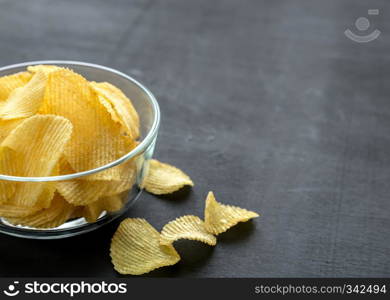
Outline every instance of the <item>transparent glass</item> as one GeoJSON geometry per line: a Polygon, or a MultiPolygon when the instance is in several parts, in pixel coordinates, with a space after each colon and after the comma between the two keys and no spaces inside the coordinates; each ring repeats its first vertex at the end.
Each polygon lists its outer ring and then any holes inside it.
{"type": "Polygon", "coordinates": [[[131,172],[132,183],[128,188],[117,195],[121,202],[121,208],[109,212],[104,210],[100,212],[96,221],[90,223],[83,217],[78,217],[75,212],[68,221],[56,228],[48,229],[42,229],[12,224],[4,218],[0,218],[0,232],[18,237],[40,239],[53,239],[64,238],[92,231],[120,216],[129,209],[140,196],[142,190],[140,186],[147,172],[148,162],[152,157],[158,133],[160,118],[160,112],[158,104],[152,93],[140,83],[132,78],[116,70],[99,65],[72,61],[34,61],[0,68],[0,76],[8,75],[26,70],[26,66],[44,64],[61,66],[69,68],[82,75],[89,81],[108,82],[120,88],[131,100],[140,118],[140,133],[139,144],[133,150],[114,161],[106,165],[90,170],[65,175],[45,177],[19,177],[0,174],[0,181],[11,182],[17,182],[17,184],[44,184],[52,182],[56,183],[82,180],[106,174],[120,169],[122,173],[131,172]]]}

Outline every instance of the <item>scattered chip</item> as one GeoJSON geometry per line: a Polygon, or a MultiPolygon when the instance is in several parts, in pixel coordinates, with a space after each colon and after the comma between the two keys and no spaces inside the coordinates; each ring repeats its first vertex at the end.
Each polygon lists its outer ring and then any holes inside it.
{"type": "Polygon", "coordinates": [[[116,121],[120,123],[124,126],[129,137],[135,140],[139,137],[139,127],[140,127],[138,114],[132,104],[131,100],[127,98],[125,94],[121,90],[109,83],[105,82],[98,83],[96,82],[91,82],[91,85],[97,93],[104,106],[108,109],[114,121],[116,121]]]}
{"type": "MultiPolygon", "coordinates": [[[[25,120],[13,130],[9,136],[2,142],[1,147],[11,149],[8,154],[8,163],[1,167],[0,174],[19,176],[50,176],[54,170],[67,142],[69,141],[72,131],[72,124],[64,118],[51,115],[36,115],[25,120]]],[[[24,206],[35,206],[45,186],[45,182],[17,182],[10,204],[24,206]]],[[[0,154],[5,153],[0,150],[0,154]]]]}
{"type": "Polygon", "coordinates": [[[213,192],[209,192],[209,193],[206,199],[205,216],[205,227],[207,231],[215,235],[217,235],[226,231],[240,222],[245,222],[251,219],[259,216],[257,213],[241,208],[235,206],[225,205],[217,202],[214,196],[213,192]]]}
{"type": "Polygon", "coordinates": [[[125,219],[120,225],[115,234],[112,240],[110,253],[115,270],[122,274],[140,275],[161,267],[173,265],[177,263],[181,258],[172,245],[160,245],[160,235],[145,219],[125,219]]]}
{"type": "MultiPolygon", "coordinates": [[[[43,114],[53,114],[62,116],[70,120],[74,128],[72,137],[65,150],[65,155],[72,168],[77,172],[89,170],[105,165],[121,157],[130,151],[135,147],[134,141],[120,134],[121,132],[121,126],[112,120],[110,115],[99,101],[96,94],[90,85],[88,81],[81,76],[67,69],[62,69],[50,73],[45,92],[44,102],[39,112],[43,114]]],[[[112,168],[95,174],[89,177],[95,179],[110,180],[115,179],[119,176],[116,169],[112,168]]]]}
{"type": "Polygon", "coordinates": [[[194,185],[190,177],[183,172],[177,168],[168,164],[160,162],[153,159],[149,161],[149,170],[146,177],[142,183],[142,187],[147,191],[153,194],[159,195],[164,194],[169,194],[174,192],[186,186],[192,186],[194,185]]]}
{"type": "Polygon", "coordinates": [[[47,75],[42,72],[37,72],[27,84],[14,90],[4,104],[1,109],[0,114],[0,118],[4,120],[16,119],[21,118],[29,117],[37,113],[42,103],[47,79],[47,75]]]}
{"type": "Polygon", "coordinates": [[[6,76],[0,77],[0,103],[4,101],[8,98],[12,91],[13,91],[17,88],[23,87],[24,85],[28,83],[32,76],[29,72],[20,72],[18,73],[6,76]]]}
{"type": "Polygon", "coordinates": [[[195,240],[200,241],[212,246],[216,245],[216,237],[206,231],[204,222],[200,218],[196,216],[191,215],[187,215],[176,219],[170,222],[164,226],[161,233],[160,242],[163,245],[169,245],[176,241],[180,239],[184,239],[195,240]]]}

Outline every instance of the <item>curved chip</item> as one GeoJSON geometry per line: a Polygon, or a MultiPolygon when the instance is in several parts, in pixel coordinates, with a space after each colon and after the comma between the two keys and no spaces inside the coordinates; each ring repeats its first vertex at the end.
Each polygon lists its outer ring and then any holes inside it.
{"type": "Polygon", "coordinates": [[[123,205],[122,197],[118,195],[113,195],[115,196],[109,196],[103,197],[94,202],[90,204],[85,206],[84,209],[83,215],[87,221],[91,223],[96,221],[102,214],[104,212],[114,212],[118,211],[122,209],[123,205]]]}
{"type": "Polygon", "coordinates": [[[40,210],[32,214],[25,217],[21,217],[7,218],[7,221],[15,225],[21,225],[36,228],[40,228],[46,224],[53,221],[60,216],[64,209],[66,204],[65,200],[57,194],[54,198],[50,207],[45,209],[40,210]]]}
{"type": "Polygon", "coordinates": [[[205,227],[207,231],[215,235],[217,235],[226,231],[240,222],[245,222],[251,219],[260,216],[256,213],[239,207],[227,205],[222,204],[216,201],[213,192],[209,192],[206,199],[205,216],[205,227]]]}
{"type": "MultiPolygon", "coordinates": [[[[70,120],[73,125],[73,135],[65,150],[65,155],[72,168],[77,172],[85,171],[97,168],[107,164],[121,157],[133,149],[134,145],[133,141],[127,137],[121,135],[121,126],[112,120],[110,115],[98,100],[96,94],[85,78],[67,69],[62,69],[50,73],[45,92],[44,102],[40,110],[41,114],[53,114],[62,116],[70,120]]],[[[90,179],[112,180],[118,177],[118,172],[116,168],[111,168],[90,176],[90,179]]]]}
{"type": "Polygon", "coordinates": [[[199,217],[191,215],[187,215],[176,219],[170,222],[164,226],[161,233],[160,242],[163,245],[169,245],[178,240],[181,239],[197,240],[212,246],[216,245],[216,239],[213,235],[206,231],[205,224],[199,217]]]}
{"type": "Polygon", "coordinates": [[[2,142],[12,131],[14,129],[23,121],[23,119],[7,120],[1,120],[0,118],[0,146],[2,142]]]}
{"type": "Polygon", "coordinates": [[[139,130],[140,125],[139,121],[139,117],[130,99],[119,89],[113,85],[107,82],[91,82],[91,85],[99,96],[101,102],[102,101],[110,113],[114,121],[120,122],[125,128],[130,138],[134,139],[138,138],[140,133],[139,130]],[[106,105],[111,103],[111,106],[106,105]]]}
{"type": "Polygon", "coordinates": [[[120,225],[112,239],[110,253],[115,270],[122,274],[140,275],[161,267],[173,265],[177,263],[181,258],[172,245],[165,246],[159,244],[160,234],[155,228],[153,228],[145,219],[125,219],[120,225]]]}
{"type": "Polygon", "coordinates": [[[12,91],[23,86],[28,83],[32,76],[29,72],[20,72],[18,73],[6,76],[0,77],[0,103],[4,101],[8,98],[12,91]]]}
{"type": "Polygon", "coordinates": [[[42,104],[43,100],[44,93],[47,80],[47,75],[42,72],[37,72],[31,79],[27,84],[14,90],[1,108],[0,113],[0,118],[4,120],[16,119],[21,118],[29,117],[35,114],[39,109],[42,104]]]}
{"type": "MultiPolygon", "coordinates": [[[[54,170],[59,159],[72,133],[72,124],[66,119],[58,116],[48,115],[44,116],[40,115],[36,115],[25,120],[13,130],[9,136],[5,139],[1,145],[2,148],[8,148],[12,150],[9,154],[9,158],[6,165],[0,166],[0,173],[8,175],[34,177],[50,176],[54,170]]],[[[10,204],[24,206],[35,206],[45,186],[45,182],[17,182],[10,204]]]]}
{"type": "Polygon", "coordinates": [[[5,204],[0,204],[0,217],[7,217],[11,218],[15,217],[16,218],[21,217],[25,217],[34,213],[40,210],[42,208],[36,207],[16,206],[15,205],[5,204]]]}
{"type": "Polygon", "coordinates": [[[149,162],[149,171],[141,186],[147,191],[153,194],[159,195],[164,194],[169,194],[174,192],[186,186],[194,186],[194,184],[190,177],[183,172],[177,168],[168,164],[160,162],[152,158],[149,162]]]}

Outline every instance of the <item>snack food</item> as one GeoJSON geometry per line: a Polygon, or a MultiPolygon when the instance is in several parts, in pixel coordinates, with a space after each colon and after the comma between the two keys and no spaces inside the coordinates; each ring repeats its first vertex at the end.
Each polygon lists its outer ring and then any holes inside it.
{"type": "Polygon", "coordinates": [[[160,233],[155,229],[144,219],[125,219],[120,225],[113,237],[110,250],[110,253],[115,270],[122,274],[140,275],[161,267],[176,264],[180,259],[180,257],[172,245],[160,245],[160,233]]]}
{"type": "Polygon", "coordinates": [[[185,186],[194,186],[193,182],[189,176],[179,169],[171,165],[157,161],[159,160],[151,159],[149,163],[149,170],[148,175],[145,179],[142,185],[147,191],[153,194],[158,195],[165,194],[169,194],[179,190],[185,186]]]}
{"type": "Polygon", "coordinates": [[[163,227],[161,234],[160,243],[164,245],[169,245],[178,240],[181,239],[197,240],[212,246],[216,245],[216,238],[206,230],[204,222],[200,218],[196,216],[191,215],[187,215],[176,219],[170,222],[163,227]]]}
{"type": "Polygon", "coordinates": [[[235,225],[240,222],[245,222],[251,219],[260,216],[256,213],[239,207],[228,205],[222,204],[216,201],[213,192],[210,191],[206,199],[205,216],[205,227],[207,231],[215,235],[217,235],[226,231],[235,225]]]}
{"type": "MultiPolygon", "coordinates": [[[[71,70],[57,66],[43,65],[29,66],[26,71],[0,78],[0,174],[4,175],[28,177],[42,177],[70,174],[90,170],[107,164],[121,157],[135,148],[139,143],[135,140],[140,137],[139,117],[130,100],[119,89],[107,82],[91,82],[71,70]]],[[[71,218],[84,217],[92,223],[105,211],[116,211],[122,208],[126,193],[136,182],[136,165],[133,159],[116,166],[91,175],[64,181],[48,182],[25,182],[0,180],[0,217],[6,218],[13,224],[39,228],[57,227],[71,218]]]]}

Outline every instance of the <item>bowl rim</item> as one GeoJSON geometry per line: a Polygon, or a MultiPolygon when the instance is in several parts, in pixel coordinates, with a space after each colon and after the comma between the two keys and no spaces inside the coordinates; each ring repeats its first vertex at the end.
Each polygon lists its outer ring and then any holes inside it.
{"type": "Polygon", "coordinates": [[[0,180],[22,182],[46,182],[61,181],[73,179],[86,176],[97,173],[116,166],[128,160],[145,151],[155,140],[157,136],[160,123],[160,110],[159,105],[154,95],[141,83],[130,76],[125,74],[122,72],[112,68],[92,63],[76,61],[60,60],[44,60],[40,61],[34,61],[26,62],[5,66],[0,68],[0,72],[16,68],[25,67],[33,65],[75,65],[77,66],[94,68],[113,73],[133,83],[147,95],[147,98],[151,105],[154,113],[154,119],[151,128],[141,143],[139,144],[132,150],[118,159],[105,165],[93,169],[75,173],[55,176],[37,177],[33,177],[13,176],[0,174],[0,180]]]}

